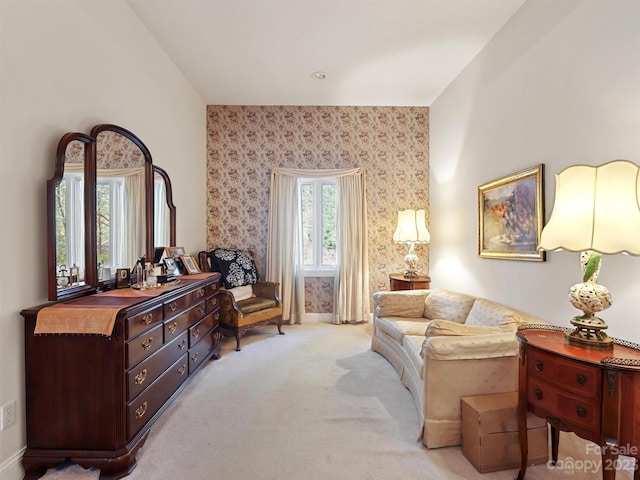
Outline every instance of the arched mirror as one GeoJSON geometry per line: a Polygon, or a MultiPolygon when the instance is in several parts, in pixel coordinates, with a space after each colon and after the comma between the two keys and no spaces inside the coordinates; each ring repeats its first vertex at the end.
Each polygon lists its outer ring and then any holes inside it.
{"type": "Polygon", "coordinates": [[[139,138],[124,128],[115,125],[103,124],[93,128],[90,135],[71,133],[63,136],[58,147],[55,176],[48,182],[49,250],[49,299],[53,300],[71,297],[113,287],[116,268],[132,268],[141,255],[153,260],[154,246],[175,245],[175,208],[173,204],[170,179],[165,171],[153,165],[150,152],[139,138]]]}

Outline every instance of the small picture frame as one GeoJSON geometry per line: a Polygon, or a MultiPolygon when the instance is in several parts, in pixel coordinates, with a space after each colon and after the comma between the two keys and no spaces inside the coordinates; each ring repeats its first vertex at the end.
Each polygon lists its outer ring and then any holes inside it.
{"type": "Polygon", "coordinates": [[[170,247],[165,247],[164,257],[168,258],[177,258],[181,256],[186,254],[184,247],[172,246],[168,246],[170,247]]]}
{"type": "Polygon", "coordinates": [[[163,259],[164,264],[166,268],[166,272],[168,276],[174,275],[175,276],[179,276],[180,274],[180,270],[175,259],[172,257],[167,257],[163,259]]]}
{"type": "Polygon", "coordinates": [[[198,265],[193,256],[188,254],[180,255],[180,259],[185,270],[189,275],[193,274],[200,273],[200,269],[198,265]]]}
{"type": "Polygon", "coordinates": [[[131,272],[129,268],[118,268],[116,271],[116,288],[128,288],[130,285],[130,280],[131,272]]]}

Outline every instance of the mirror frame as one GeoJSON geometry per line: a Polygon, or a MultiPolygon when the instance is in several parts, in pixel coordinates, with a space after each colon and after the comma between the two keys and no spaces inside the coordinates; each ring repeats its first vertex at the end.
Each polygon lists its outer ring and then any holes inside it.
{"type": "Polygon", "coordinates": [[[153,260],[154,248],[154,173],[159,174],[165,182],[166,200],[169,211],[169,237],[171,246],[176,244],[176,208],[173,203],[171,181],[166,171],[159,167],[153,165],[151,155],[145,144],[134,134],[128,130],[113,124],[99,124],[92,128],[90,135],[76,132],[67,133],[59,141],[56,153],[55,173],[53,177],[47,181],[47,240],[48,262],[48,300],[63,300],[114,288],[116,280],[98,281],[96,222],[97,147],[97,137],[99,133],[107,131],[120,134],[132,142],[142,151],[145,161],[145,257],[153,260]],[[75,140],[84,143],[84,163],[85,185],[84,189],[85,215],[85,284],[66,288],[59,291],[57,287],[55,195],[56,189],[63,178],[67,146],[75,140]]]}

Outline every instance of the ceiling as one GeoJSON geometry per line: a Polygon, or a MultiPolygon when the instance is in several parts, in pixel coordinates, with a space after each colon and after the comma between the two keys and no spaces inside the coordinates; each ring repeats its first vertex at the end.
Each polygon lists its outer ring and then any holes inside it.
{"type": "Polygon", "coordinates": [[[125,0],[208,105],[283,105],[428,106],[434,101],[526,0],[125,0]],[[326,78],[320,80],[313,77],[313,72],[325,72],[326,78]]]}

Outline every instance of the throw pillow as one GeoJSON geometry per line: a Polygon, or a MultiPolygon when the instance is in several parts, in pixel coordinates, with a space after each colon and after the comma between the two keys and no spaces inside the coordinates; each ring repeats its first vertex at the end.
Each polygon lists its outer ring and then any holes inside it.
{"type": "Polygon", "coordinates": [[[460,323],[464,323],[475,299],[471,296],[455,292],[439,289],[433,289],[425,301],[424,316],[429,319],[444,319],[460,323]]]}
{"type": "Polygon", "coordinates": [[[246,251],[236,249],[216,248],[210,252],[210,257],[212,270],[220,272],[222,277],[223,286],[228,289],[246,285],[255,284],[259,279],[255,263],[250,253],[246,251]]]}
{"type": "Polygon", "coordinates": [[[479,335],[486,335],[503,333],[515,331],[515,328],[509,327],[484,326],[476,325],[467,325],[445,320],[437,319],[429,322],[425,332],[425,337],[442,336],[456,336],[479,335]]]}
{"type": "Polygon", "coordinates": [[[479,325],[499,327],[507,325],[516,326],[525,322],[515,311],[506,306],[483,299],[477,299],[467,317],[466,325],[479,325]]]}

